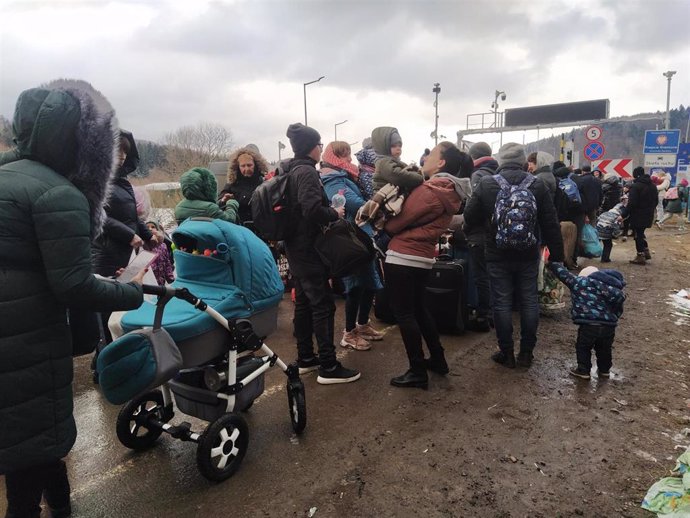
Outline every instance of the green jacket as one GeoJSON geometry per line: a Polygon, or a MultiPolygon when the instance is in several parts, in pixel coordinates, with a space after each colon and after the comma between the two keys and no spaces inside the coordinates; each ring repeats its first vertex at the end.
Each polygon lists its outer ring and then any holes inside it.
{"type": "Polygon", "coordinates": [[[178,225],[188,218],[193,217],[205,217],[224,220],[233,223],[237,222],[237,212],[240,204],[235,200],[229,200],[225,206],[225,210],[221,209],[216,202],[217,192],[217,182],[212,172],[204,168],[193,168],[182,175],[180,179],[181,189],[184,199],[175,208],[175,215],[178,225]]]}
{"type": "Polygon", "coordinates": [[[125,310],[138,307],[142,301],[142,289],[134,284],[118,284],[98,280],[92,275],[90,245],[93,226],[102,220],[103,201],[112,164],[114,133],[112,112],[99,113],[88,93],[51,89],[49,87],[26,90],[20,95],[15,113],[14,128],[18,143],[18,159],[0,167],[0,474],[62,458],[69,452],[76,438],[71,386],[73,377],[71,334],[68,321],[68,306],[101,311],[125,310]],[[91,139],[87,145],[79,140],[81,135],[91,139]]]}
{"type": "Polygon", "coordinates": [[[373,187],[376,192],[385,185],[389,183],[397,186],[408,194],[416,187],[422,184],[424,179],[420,172],[408,168],[407,164],[397,159],[390,156],[391,142],[391,136],[393,132],[397,132],[397,129],[390,127],[377,127],[372,132],[372,145],[378,156],[375,165],[375,172],[373,176],[373,187]]]}

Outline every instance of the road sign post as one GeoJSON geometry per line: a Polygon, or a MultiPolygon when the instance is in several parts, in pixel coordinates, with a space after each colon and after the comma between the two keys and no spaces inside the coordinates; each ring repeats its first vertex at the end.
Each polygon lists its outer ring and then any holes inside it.
{"type": "Polygon", "coordinates": [[[605,152],[605,146],[601,142],[597,141],[590,141],[583,149],[584,156],[591,162],[598,160],[604,156],[605,152]]]}

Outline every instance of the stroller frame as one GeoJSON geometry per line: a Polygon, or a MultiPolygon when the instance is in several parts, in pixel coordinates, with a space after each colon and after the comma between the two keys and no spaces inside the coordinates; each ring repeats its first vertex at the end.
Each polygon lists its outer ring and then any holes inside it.
{"type": "Polygon", "coordinates": [[[263,391],[263,374],[276,365],[286,374],[289,409],[293,431],[300,435],[306,426],[306,403],[304,386],[296,364],[287,365],[254,332],[251,322],[246,319],[227,319],[185,288],[143,285],[144,293],[158,296],[155,326],[160,324],[165,305],[173,298],[182,299],[210,316],[229,332],[228,351],[222,356],[228,367],[219,373],[210,361],[201,366],[180,370],[180,380],[170,380],[156,389],[141,394],[128,402],[118,414],[116,429],[118,438],[123,445],[134,450],[143,450],[153,445],[163,431],[176,439],[197,443],[197,465],[202,475],[212,481],[224,481],[237,471],[247,450],[249,435],[246,420],[235,410],[246,411],[263,391]],[[203,432],[192,432],[191,423],[169,424],[174,415],[173,398],[180,412],[211,422],[203,432]],[[245,357],[254,358],[250,371],[238,380],[238,360],[245,357]],[[202,388],[201,375],[211,373],[211,384],[221,391],[202,388]],[[242,391],[251,388],[255,391],[241,401],[242,391]],[[188,384],[186,379],[198,379],[198,383],[188,384]],[[265,354],[260,357],[253,357],[258,350],[265,354]]]}

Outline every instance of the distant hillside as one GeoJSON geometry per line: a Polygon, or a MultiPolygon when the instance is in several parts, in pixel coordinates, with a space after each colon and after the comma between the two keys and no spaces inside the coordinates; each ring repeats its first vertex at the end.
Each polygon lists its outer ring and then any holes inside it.
{"type": "MultiPolygon", "coordinates": [[[[644,163],[643,148],[645,130],[664,129],[665,112],[657,112],[655,113],[644,113],[620,118],[620,122],[603,123],[598,125],[603,129],[603,136],[600,140],[606,148],[604,158],[612,159],[623,158],[632,158],[636,166],[644,163]],[[650,120],[633,120],[637,118],[650,120]]],[[[555,155],[557,160],[560,152],[561,138],[558,128],[553,130],[556,136],[540,140],[526,144],[527,151],[545,151],[555,155]]],[[[681,130],[681,141],[684,141],[690,109],[680,104],[679,108],[670,110],[670,128],[681,130]]],[[[580,156],[580,166],[590,162],[583,157],[582,150],[588,141],[584,136],[585,127],[571,131],[565,134],[565,140],[574,140],[574,147],[580,156]]]]}

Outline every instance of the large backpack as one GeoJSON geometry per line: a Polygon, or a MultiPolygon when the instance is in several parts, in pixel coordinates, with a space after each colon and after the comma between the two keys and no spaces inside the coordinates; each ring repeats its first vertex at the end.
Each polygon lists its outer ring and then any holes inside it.
{"type": "Polygon", "coordinates": [[[289,238],[294,229],[291,220],[291,210],[288,189],[289,176],[279,169],[274,177],[262,183],[255,189],[250,202],[253,225],[261,237],[269,241],[280,241],[289,238]]]}
{"type": "Polygon", "coordinates": [[[571,202],[581,204],[582,202],[581,196],[578,188],[576,183],[572,179],[568,177],[563,178],[559,179],[559,187],[568,197],[571,202]]]}
{"type": "Polygon", "coordinates": [[[497,195],[493,218],[497,229],[496,234],[496,244],[499,249],[525,250],[537,244],[536,230],[537,224],[537,205],[535,197],[529,188],[535,180],[535,176],[527,175],[519,185],[512,185],[499,174],[492,176],[498,184],[500,189],[497,195]]]}

